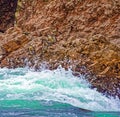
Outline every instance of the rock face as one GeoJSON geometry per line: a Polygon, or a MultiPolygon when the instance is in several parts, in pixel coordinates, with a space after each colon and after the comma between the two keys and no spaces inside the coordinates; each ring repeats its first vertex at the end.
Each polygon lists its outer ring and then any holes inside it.
{"type": "Polygon", "coordinates": [[[25,1],[21,4],[21,8],[17,14],[17,26],[13,28],[8,29],[5,33],[0,35],[0,67],[23,67],[26,65],[36,69],[40,69],[41,63],[48,64],[49,69],[53,69],[61,65],[66,69],[71,67],[75,75],[81,73],[86,75],[86,77],[92,85],[94,87],[105,94],[116,96],[116,95],[120,97],[120,13],[120,0],[75,0],[67,1],[61,0],[43,1],[35,0],[33,1],[25,1]]]}
{"type": "Polygon", "coordinates": [[[0,0],[0,32],[3,32],[7,29],[13,26],[14,24],[15,17],[15,13],[17,6],[17,1],[19,0],[0,0]]]}

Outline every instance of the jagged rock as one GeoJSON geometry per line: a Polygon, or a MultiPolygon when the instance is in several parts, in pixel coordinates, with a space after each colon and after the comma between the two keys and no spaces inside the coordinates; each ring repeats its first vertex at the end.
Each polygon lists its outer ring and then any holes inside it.
{"type": "Polygon", "coordinates": [[[3,47],[0,50],[0,68],[5,66],[10,67],[19,67],[27,65],[36,69],[39,69],[41,63],[46,61],[51,69],[53,69],[60,65],[61,65],[67,69],[71,66],[75,73],[80,73],[85,74],[92,86],[97,88],[99,92],[100,91],[107,94],[115,96],[116,95],[120,97],[120,84],[120,38],[120,2],[119,0],[109,0],[109,2],[106,0],[96,0],[98,1],[90,0],[82,0],[60,1],[62,0],[42,1],[37,0],[31,1],[25,0],[21,5],[22,9],[18,10],[17,22],[17,26],[8,30],[7,30],[5,34],[0,34],[0,47],[3,47]]]}

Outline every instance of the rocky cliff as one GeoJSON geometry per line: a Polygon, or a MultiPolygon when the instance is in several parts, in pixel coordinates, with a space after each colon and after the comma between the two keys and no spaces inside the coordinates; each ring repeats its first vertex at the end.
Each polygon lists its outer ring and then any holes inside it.
{"type": "Polygon", "coordinates": [[[29,0],[29,2],[24,0],[24,2],[19,3],[20,7],[17,13],[17,25],[13,28],[9,28],[4,34],[0,34],[0,67],[23,67],[26,65],[33,68],[38,69],[42,63],[46,64],[51,70],[61,65],[66,69],[71,67],[75,75],[79,75],[79,73],[85,74],[87,78],[92,85],[94,87],[105,94],[114,95],[120,96],[120,1],[118,0],[49,0],[35,0],[33,1],[29,0]]]}

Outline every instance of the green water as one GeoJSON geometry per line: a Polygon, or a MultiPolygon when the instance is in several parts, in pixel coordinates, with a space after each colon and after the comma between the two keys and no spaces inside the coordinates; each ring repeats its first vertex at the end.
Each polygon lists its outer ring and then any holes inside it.
{"type": "Polygon", "coordinates": [[[0,117],[120,117],[120,100],[116,98],[116,99],[112,98],[108,98],[104,96],[100,93],[95,90],[89,88],[90,84],[86,81],[84,76],[76,77],[72,75],[72,71],[70,70],[66,71],[62,68],[58,68],[58,69],[52,71],[50,70],[45,70],[45,69],[38,72],[33,71],[26,68],[13,69],[9,69],[3,68],[5,69],[0,69],[0,117]]]}

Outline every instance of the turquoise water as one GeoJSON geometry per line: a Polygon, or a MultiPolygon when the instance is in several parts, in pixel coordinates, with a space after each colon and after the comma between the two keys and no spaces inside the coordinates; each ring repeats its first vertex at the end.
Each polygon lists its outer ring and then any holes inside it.
{"type": "Polygon", "coordinates": [[[3,68],[5,69],[0,69],[0,117],[120,117],[120,100],[116,98],[116,99],[112,98],[108,98],[104,96],[100,93],[95,90],[89,88],[90,84],[85,80],[85,76],[81,75],[80,77],[76,77],[72,75],[72,71],[70,70],[67,71],[62,68],[59,68],[55,70],[50,70],[42,69],[41,71],[37,72],[30,70],[26,68],[11,69],[3,68]]]}

